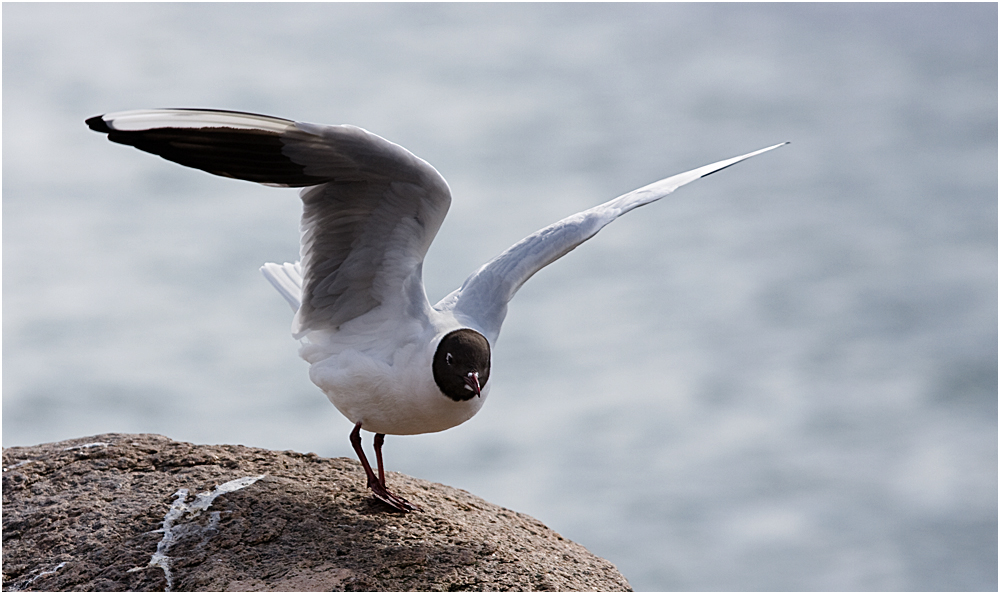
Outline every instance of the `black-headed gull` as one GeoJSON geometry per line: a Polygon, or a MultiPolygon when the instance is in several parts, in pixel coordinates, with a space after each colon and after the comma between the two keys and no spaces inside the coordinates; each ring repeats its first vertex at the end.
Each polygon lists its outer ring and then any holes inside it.
{"type": "Polygon", "coordinates": [[[681,186],[779,146],[783,143],[701,167],[651,184],[557,222],[529,236],[478,269],[460,287],[432,306],[422,283],[422,261],[450,206],[450,190],[444,178],[429,164],[400,146],[355,126],[319,125],[248,113],[201,109],[157,109],[112,113],[85,120],[91,129],[108,134],[109,139],[212,174],[283,187],[302,187],[301,262],[263,265],[262,272],[295,310],[292,333],[301,342],[300,355],[311,364],[310,378],[354,425],[350,440],[366,472],[368,485],[376,497],[402,512],[419,508],[387,490],[381,452],[384,436],[437,432],[459,425],[480,411],[489,391],[491,353],[512,297],[529,277],[581,244],[624,213],[664,197],[681,186]],[[360,429],[374,433],[378,475],[373,472],[361,446],[360,429]]]}

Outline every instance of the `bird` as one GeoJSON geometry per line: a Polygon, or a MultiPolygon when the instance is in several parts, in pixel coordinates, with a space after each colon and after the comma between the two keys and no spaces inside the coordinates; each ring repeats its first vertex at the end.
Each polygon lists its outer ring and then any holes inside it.
{"type": "Polygon", "coordinates": [[[302,204],[300,261],[292,263],[265,263],[260,270],[293,309],[292,336],[299,341],[299,355],[310,364],[309,377],[354,426],[349,440],[365,472],[367,486],[374,498],[403,513],[421,509],[388,489],[381,452],[386,436],[440,432],[470,420],[482,407],[490,391],[491,356],[512,297],[533,274],[562,257],[626,212],[660,199],[684,185],[778,147],[784,142],[665,178],[558,221],[526,237],[473,272],[461,285],[432,306],[422,280],[422,262],[449,209],[452,194],[446,180],[432,165],[402,147],[358,126],[316,124],[245,112],[214,109],[140,109],[104,114],[84,120],[91,130],[106,134],[108,139],[208,173],[271,186],[299,188],[302,204]],[[377,475],[362,449],[361,429],[374,434],[377,475]]]}

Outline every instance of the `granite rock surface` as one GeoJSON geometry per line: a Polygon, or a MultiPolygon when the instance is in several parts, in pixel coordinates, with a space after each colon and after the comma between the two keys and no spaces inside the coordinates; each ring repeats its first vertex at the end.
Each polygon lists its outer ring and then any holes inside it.
{"type": "Polygon", "coordinates": [[[194,445],[155,435],[107,434],[61,442],[3,449],[3,590],[260,591],[629,591],[629,584],[614,566],[530,517],[487,502],[464,491],[390,472],[386,477],[392,489],[424,510],[407,514],[396,512],[368,495],[362,469],[355,460],[229,445],[194,445]]]}

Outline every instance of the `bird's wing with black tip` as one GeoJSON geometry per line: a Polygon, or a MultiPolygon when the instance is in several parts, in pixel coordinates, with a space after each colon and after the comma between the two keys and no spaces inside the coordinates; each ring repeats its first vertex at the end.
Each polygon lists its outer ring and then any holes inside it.
{"type": "Polygon", "coordinates": [[[91,129],[108,135],[108,139],[117,143],[128,145],[177,163],[218,175],[276,186],[299,187],[315,185],[325,181],[322,177],[306,174],[302,165],[294,162],[282,153],[283,145],[282,136],[295,127],[294,121],[258,115],[213,110],[165,109],[114,113],[90,118],[86,122],[91,129]]]}
{"type": "Polygon", "coordinates": [[[109,139],[209,173],[275,186],[304,187],[301,196],[304,203],[302,250],[302,293],[294,330],[299,337],[310,330],[338,326],[381,305],[404,307],[410,314],[428,308],[420,274],[422,260],[450,206],[450,192],[445,181],[432,166],[399,146],[358,127],[310,124],[251,113],[201,109],[157,109],[112,113],[86,120],[91,129],[108,134],[109,139]]]}
{"type": "Polygon", "coordinates": [[[572,215],[525,238],[483,266],[466,280],[462,286],[434,306],[439,310],[453,310],[457,317],[480,329],[492,344],[496,339],[507,311],[507,304],[524,282],[537,272],[593,236],[605,226],[627,212],[660,199],[682,186],[736,164],[744,160],[787,144],[783,143],[708,165],[655,182],[585,211],[572,215]]]}

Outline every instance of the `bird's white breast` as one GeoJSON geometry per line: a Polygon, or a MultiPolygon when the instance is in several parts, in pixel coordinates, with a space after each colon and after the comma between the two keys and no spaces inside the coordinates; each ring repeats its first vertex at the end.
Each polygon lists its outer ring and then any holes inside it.
{"type": "Polygon", "coordinates": [[[441,392],[434,380],[431,364],[439,341],[445,334],[463,326],[451,317],[437,317],[429,324],[410,319],[379,315],[377,310],[343,325],[339,330],[311,332],[305,337],[299,354],[311,364],[310,379],[322,390],[341,413],[353,423],[361,422],[364,430],[379,433],[401,435],[437,432],[459,425],[476,414],[486,398],[489,386],[483,387],[482,396],[456,402],[441,392]]]}

